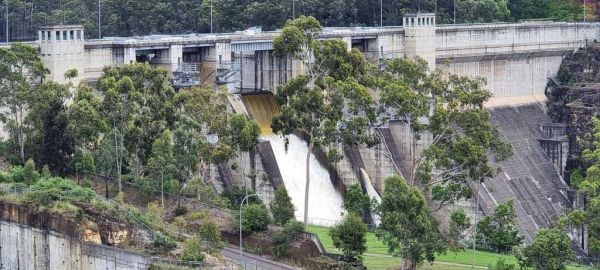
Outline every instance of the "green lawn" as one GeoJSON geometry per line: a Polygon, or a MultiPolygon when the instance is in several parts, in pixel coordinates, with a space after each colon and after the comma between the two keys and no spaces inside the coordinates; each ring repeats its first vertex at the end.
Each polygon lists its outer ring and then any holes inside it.
{"type": "MultiPolygon", "coordinates": [[[[374,233],[370,232],[367,235],[367,243],[368,249],[364,255],[364,262],[368,269],[372,270],[383,269],[393,269],[400,266],[400,259],[391,256],[387,254],[387,247],[377,239],[374,233]]],[[[425,270],[449,270],[470,269],[473,262],[473,250],[466,250],[468,251],[454,253],[449,251],[448,253],[436,257],[436,263],[433,265],[426,264],[418,269],[425,270]]],[[[475,253],[475,264],[480,268],[486,268],[490,265],[494,265],[499,258],[503,258],[508,263],[517,264],[515,257],[511,255],[507,255],[477,250],[475,253]]],[[[340,253],[333,245],[329,232],[329,228],[316,226],[309,226],[308,230],[318,235],[322,243],[329,253],[340,253]]],[[[570,266],[568,269],[572,270],[583,269],[587,269],[583,267],[570,266]]]]}

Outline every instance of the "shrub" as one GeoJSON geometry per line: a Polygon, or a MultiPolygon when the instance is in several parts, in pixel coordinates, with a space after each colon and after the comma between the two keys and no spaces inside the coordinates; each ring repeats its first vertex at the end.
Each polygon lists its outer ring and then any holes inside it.
{"type": "Polygon", "coordinates": [[[8,173],[1,171],[0,172],[0,183],[7,183],[12,181],[12,180],[9,175],[8,173]]]}
{"type": "Polygon", "coordinates": [[[168,236],[155,234],[153,237],[153,243],[155,247],[161,248],[166,250],[170,250],[175,248],[177,245],[175,241],[169,237],[168,236]]]}
{"type": "Polygon", "coordinates": [[[341,250],[346,257],[355,257],[362,260],[362,254],[367,250],[366,243],[366,237],[367,227],[357,213],[349,212],[344,218],[341,223],[331,229],[330,233],[335,247],[341,250]]]}
{"type": "Polygon", "coordinates": [[[357,214],[361,217],[364,218],[368,216],[371,208],[371,201],[368,195],[364,193],[361,187],[357,184],[350,186],[345,195],[343,204],[343,208],[349,212],[353,212],[357,214]]]}
{"type": "Polygon", "coordinates": [[[566,269],[566,265],[575,257],[571,248],[571,240],[565,232],[559,229],[541,229],[536,236],[533,243],[530,245],[517,252],[516,256],[522,269],[529,268],[533,268],[537,270],[562,270],[566,269]]]}
{"type": "Polygon", "coordinates": [[[270,209],[273,216],[273,221],[277,224],[282,225],[286,224],[289,220],[294,219],[294,213],[295,209],[287,192],[285,188],[281,187],[276,191],[274,199],[270,202],[270,209]]]}
{"type": "Polygon", "coordinates": [[[163,220],[164,216],[164,211],[158,202],[152,202],[147,205],[147,207],[145,215],[145,219],[149,224],[152,227],[156,229],[160,229],[164,228],[164,224],[163,220]]]}
{"type": "Polygon", "coordinates": [[[176,207],[174,210],[174,214],[176,217],[184,215],[188,212],[188,209],[184,206],[181,205],[181,206],[176,207]]]}
{"type": "MultiPolygon", "coordinates": [[[[262,231],[266,229],[271,220],[270,218],[268,209],[264,205],[260,204],[252,204],[243,207],[242,212],[242,232],[248,233],[262,231]]],[[[235,223],[239,225],[239,220],[235,223]]]]}
{"type": "Polygon", "coordinates": [[[289,247],[288,238],[284,231],[280,230],[274,233],[276,234],[273,237],[273,247],[271,250],[273,257],[277,258],[281,258],[285,257],[289,255],[289,247]]]}
{"type": "MultiPolygon", "coordinates": [[[[248,194],[252,194],[253,192],[242,186],[235,185],[231,187],[224,190],[221,195],[228,200],[232,209],[239,209],[240,204],[243,198],[248,194]]],[[[249,204],[262,204],[262,202],[257,196],[253,196],[247,199],[249,204]]]]}
{"type": "Polygon", "coordinates": [[[202,261],[204,260],[204,256],[202,253],[202,245],[199,238],[196,236],[187,240],[184,244],[182,253],[181,258],[181,260],[186,261],[202,261]]]}
{"type": "Polygon", "coordinates": [[[54,177],[56,178],[51,178],[41,179],[27,190],[24,196],[24,202],[27,204],[37,206],[52,207],[55,203],[62,202],[67,202],[75,205],[90,204],[95,197],[95,192],[91,189],[82,187],[70,180],[54,177]]]}
{"type": "Polygon", "coordinates": [[[23,182],[30,185],[36,182],[40,178],[40,174],[36,171],[34,161],[30,158],[25,164],[25,165],[22,172],[23,178],[23,182]]]}
{"type": "Polygon", "coordinates": [[[220,252],[223,247],[223,243],[221,239],[221,233],[217,224],[213,220],[208,220],[201,225],[198,234],[200,238],[205,244],[207,249],[211,254],[215,254],[220,252]]]}
{"type": "Polygon", "coordinates": [[[276,232],[274,236],[275,243],[272,249],[272,255],[277,258],[281,258],[289,255],[288,251],[291,243],[295,239],[298,234],[304,231],[304,224],[296,221],[291,221],[285,225],[284,228],[276,232]]]}
{"type": "Polygon", "coordinates": [[[492,265],[488,266],[488,269],[493,270],[515,270],[515,265],[509,264],[507,264],[503,258],[499,258],[497,261],[495,266],[492,265]]]}

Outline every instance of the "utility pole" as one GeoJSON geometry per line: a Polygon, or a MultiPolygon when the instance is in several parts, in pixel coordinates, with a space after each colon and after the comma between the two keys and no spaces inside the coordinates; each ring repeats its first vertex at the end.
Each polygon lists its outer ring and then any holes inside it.
{"type": "Polygon", "coordinates": [[[383,24],[383,0],[380,0],[380,25],[382,28],[383,24]]]}
{"type": "Polygon", "coordinates": [[[98,39],[102,39],[101,21],[101,0],[98,0],[98,39]]]}
{"type": "Polygon", "coordinates": [[[214,1],[210,0],[210,32],[212,35],[213,31],[213,2],[214,1]]]}
{"type": "Polygon", "coordinates": [[[9,13],[8,0],[5,0],[5,27],[6,43],[9,43],[9,35],[10,37],[9,30],[9,13]]]}
{"type": "Polygon", "coordinates": [[[457,8],[456,4],[457,6],[456,0],[454,0],[453,11],[453,24],[456,24],[456,12],[457,8]]]}
{"type": "Polygon", "coordinates": [[[297,18],[296,17],[295,2],[295,0],[292,0],[292,5],[293,19],[297,18]]]}

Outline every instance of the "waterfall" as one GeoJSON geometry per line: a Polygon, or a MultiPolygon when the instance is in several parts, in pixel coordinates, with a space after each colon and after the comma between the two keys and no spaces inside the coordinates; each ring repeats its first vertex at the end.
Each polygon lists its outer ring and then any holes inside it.
{"type": "MultiPolygon", "coordinates": [[[[370,199],[374,199],[378,202],[377,203],[381,204],[382,200],[382,199],[380,195],[373,186],[369,176],[366,171],[362,168],[361,167],[360,172],[362,176],[365,181],[366,192],[370,199]]],[[[381,217],[375,214],[372,214],[373,223],[378,226],[381,222],[381,217]]]]}
{"type": "MultiPolygon", "coordinates": [[[[306,174],[306,155],[308,152],[308,147],[307,143],[296,135],[290,135],[288,149],[286,152],[283,137],[274,135],[262,136],[270,142],[282,176],[284,184],[295,208],[295,216],[298,221],[302,221],[304,214],[304,202],[306,174]]],[[[343,200],[342,195],[335,187],[331,181],[329,171],[319,163],[315,156],[311,153],[310,164],[310,178],[308,220],[311,225],[333,226],[342,219],[342,206],[343,200]]]]}
{"type": "MultiPolygon", "coordinates": [[[[289,135],[289,144],[286,152],[284,138],[273,134],[270,126],[273,115],[277,114],[279,110],[272,94],[258,94],[256,95],[245,95],[241,97],[252,116],[258,123],[261,129],[262,139],[270,142],[284,185],[295,207],[295,216],[298,221],[303,221],[304,213],[304,201],[306,178],[306,156],[308,152],[308,144],[296,135],[289,135]]],[[[322,166],[315,156],[311,153],[310,164],[310,178],[308,220],[311,225],[333,226],[341,220],[343,198],[341,194],[332,183],[328,169],[322,166]]]]}

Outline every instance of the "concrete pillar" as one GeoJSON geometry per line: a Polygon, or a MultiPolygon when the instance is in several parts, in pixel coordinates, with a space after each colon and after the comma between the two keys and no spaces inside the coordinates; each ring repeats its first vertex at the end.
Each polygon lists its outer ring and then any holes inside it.
{"type": "Polygon", "coordinates": [[[348,37],[344,37],[340,38],[345,42],[343,43],[346,43],[348,51],[350,51],[352,48],[352,39],[349,35],[348,37]]]}
{"type": "Polygon", "coordinates": [[[136,61],[136,52],[135,48],[124,48],[124,59],[123,64],[128,64],[135,63],[136,61]]]}
{"type": "Polygon", "coordinates": [[[227,63],[232,61],[231,56],[232,53],[231,48],[231,44],[229,43],[217,43],[215,44],[216,56],[215,54],[217,65],[218,65],[222,63],[227,63]]]}
{"type": "Polygon", "coordinates": [[[183,49],[182,45],[171,45],[169,51],[169,62],[171,66],[171,71],[173,72],[177,70],[179,66],[179,65],[183,60],[183,49]]]}

